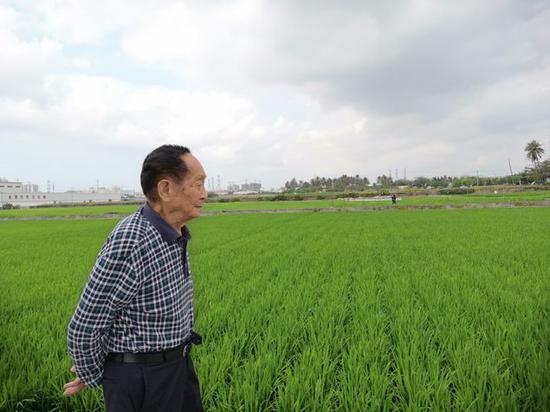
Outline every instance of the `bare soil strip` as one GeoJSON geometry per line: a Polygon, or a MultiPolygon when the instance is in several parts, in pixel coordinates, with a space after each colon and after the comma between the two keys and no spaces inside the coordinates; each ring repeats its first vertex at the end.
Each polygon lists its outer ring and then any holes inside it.
{"type": "MultiPolygon", "coordinates": [[[[428,210],[443,209],[447,210],[460,209],[510,208],[541,207],[550,207],[550,201],[547,200],[543,201],[522,202],[504,203],[484,203],[453,205],[410,205],[402,206],[398,205],[374,206],[340,207],[316,208],[290,209],[254,210],[240,210],[216,211],[202,212],[201,216],[245,214],[276,213],[293,213],[316,212],[358,212],[381,211],[422,210],[428,210]]],[[[107,219],[122,218],[129,214],[107,213],[108,214],[84,215],[46,216],[24,216],[0,217],[0,221],[25,221],[48,220],[74,220],[97,219],[107,219]]]]}

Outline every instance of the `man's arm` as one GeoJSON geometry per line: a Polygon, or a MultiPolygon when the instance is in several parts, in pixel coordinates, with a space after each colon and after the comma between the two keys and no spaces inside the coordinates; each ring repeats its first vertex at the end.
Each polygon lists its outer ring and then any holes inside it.
{"type": "Polygon", "coordinates": [[[67,337],[68,349],[78,378],[89,388],[95,388],[102,383],[103,368],[106,354],[102,346],[102,336],[111,326],[115,318],[117,310],[128,304],[136,294],[140,286],[140,276],[135,267],[132,251],[123,249],[128,245],[123,241],[114,241],[110,239],[102,249],[93,268],[76,309],[69,324],[67,337]]]}

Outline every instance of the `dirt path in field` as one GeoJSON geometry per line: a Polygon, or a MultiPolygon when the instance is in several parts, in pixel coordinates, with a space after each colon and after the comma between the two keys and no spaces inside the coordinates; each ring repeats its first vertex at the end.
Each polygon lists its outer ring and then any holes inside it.
{"type": "MultiPolygon", "coordinates": [[[[543,201],[522,202],[504,203],[487,203],[456,205],[400,205],[394,206],[390,205],[380,206],[333,207],[323,208],[283,209],[267,210],[239,210],[217,211],[209,211],[202,212],[202,216],[224,215],[274,213],[293,213],[316,212],[358,212],[381,211],[422,210],[438,210],[471,209],[504,208],[550,207],[550,199],[543,201]]],[[[48,220],[75,220],[98,219],[112,219],[125,217],[129,214],[106,213],[108,214],[84,215],[44,216],[26,216],[0,217],[0,221],[25,221],[48,220]]]]}

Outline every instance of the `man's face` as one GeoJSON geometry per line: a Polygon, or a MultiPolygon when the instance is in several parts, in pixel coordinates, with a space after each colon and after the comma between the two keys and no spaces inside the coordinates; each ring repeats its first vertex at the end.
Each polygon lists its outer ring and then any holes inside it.
{"type": "Polygon", "coordinates": [[[188,168],[188,172],[182,182],[178,183],[174,182],[175,192],[171,202],[172,209],[176,209],[182,216],[183,220],[187,221],[200,216],[201,211],[204,201],[207,197],[207,192],[204,185],[206,177],[204,170],[200,162],[192,154],[186,154],[181,157],[188,168]]]}

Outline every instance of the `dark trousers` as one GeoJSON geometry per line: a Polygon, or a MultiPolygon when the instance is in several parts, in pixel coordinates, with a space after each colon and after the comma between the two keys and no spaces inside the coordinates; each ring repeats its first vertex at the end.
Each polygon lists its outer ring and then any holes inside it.
{"type": "Polygon", "coordinates": [[[185,357],[163,363],[148,364],[142,363],[123,363],[108,361],[104,364],[103,385],[103,392],[107,412],[188,412],[203,411],[198,379],[193,366],[190,354],[185,357]]]}

